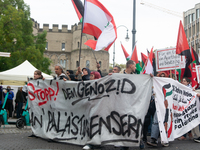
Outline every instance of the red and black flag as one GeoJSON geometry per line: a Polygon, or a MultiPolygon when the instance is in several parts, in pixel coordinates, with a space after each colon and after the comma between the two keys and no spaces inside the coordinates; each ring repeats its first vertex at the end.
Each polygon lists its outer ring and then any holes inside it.
{"type": "Polygon", "coordinates": [[[176,49],[176,54],[183,55],[185,55],[187,57],[188,55],[192,55],[190,53],[190,47],[189,47],[187,39],[185,33],[181,20],[180,22],[178,34],[176,49]]]}
{"type": "Polygon", "coordinates": [[[79,0],[71,0],[75,9],[76,12],[80,21],[81,22],[82,22],[82,18],[84,14],[84,8],[83,3],[79,0]]]}
{"type": "Polygon", "coordinates": [[[192,58],[190,51],[190,47],[189,47],[186,35],[181,21],[180,20],[178,35],[176,49],[176,54],[183,55],[186,57],[186,64],[184,73],[183,77],[186,77],[191,78],[192,76],[191,72],[192,72],[191,68],[192,58]]]}
{"type": "Polygon", "coordinates": [[[196,63],[196,65],[199,65],[199,59],[197,54],[193,48],[192,46],[191,50],[192,62],[196,63]]]}

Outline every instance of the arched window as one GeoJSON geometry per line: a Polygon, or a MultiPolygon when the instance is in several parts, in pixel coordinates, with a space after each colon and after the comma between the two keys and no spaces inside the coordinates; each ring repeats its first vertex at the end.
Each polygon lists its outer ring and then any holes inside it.
{"type": "Polygon", "coordinates": [[[103,62],[99,61],[100,66],[103,64],[101,63],[103,62]]]}
{"type": "Polygon", "coordinates": [[[66,60],[64,60],[63,65],[64,68],[66,68],[66,60]]]}
{"type": "Polygon", "coordinates": [[[86,68],[89,68],[90,66],[90,61],[88,60],[86,60],[86,68]]]}

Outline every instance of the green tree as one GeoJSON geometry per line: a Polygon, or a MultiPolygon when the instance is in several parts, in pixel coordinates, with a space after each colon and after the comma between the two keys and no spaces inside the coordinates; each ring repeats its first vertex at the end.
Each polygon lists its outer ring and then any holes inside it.
{"type": "Polygon", "coordinates": [[[0,0],[0,51],[3,52],[8,52],[12,53],[10,58],[0,57],[0,71],[3,71],[14,67],[20,64],[24,61],[27,60],[40,70],[47,73],[51,73],[49,69],[50,61],[49,59],[44,57],[43,54],[45,49],[46,43],[46,32],[44,32],[35,36],[32,34],[33,30],[33,23],[30,17],[30,10],[29,6],[26,5],[23,0],[0,0]]]}

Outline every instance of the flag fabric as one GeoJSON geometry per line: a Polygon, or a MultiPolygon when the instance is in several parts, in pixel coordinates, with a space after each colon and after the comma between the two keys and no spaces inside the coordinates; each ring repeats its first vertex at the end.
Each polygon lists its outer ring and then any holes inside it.
{"type": "Polygon", "coordinates": [[[187,39],[185,33],[181,20],[180,22],[178,34],[176,49],[176,54],[183,55],[187,56],[188,55],[190,54],[190,50],[187,39]]]}
{"type": "Polygon", "coordinates": [[[90,47],[94,50],[98,51],[99,50],[104,50],[108,51],[112,44],[113,44],[117,37],[117,31],[113,16],[110,13],[98,0],[85,0],[84,12],[83,27],[83,31],[81,32],[92,35],[97,38],[97,41],[93,40],[89,40],[84,44],[90,47]]]}
{"type": "Polygon", "coordinates": [[[145,69],[143,73],[144,74],[148,74],[153,73],[153,61],[152,63],[153,59],[153,48],[152,48],[150,53],[149,56],[145,69]]]}
{"type": "Polygon", "coordinates": [[[122,44],[121,42],[121,46],[124,53],[125,57],[127,61],[130,60],[130,56],[127,52],[123,45],[122,44]]]}
{"type": "Polygon", "coordinates": [[[143,70],[142,69],[138,60],[137,51],[136,45],[135,45],[131,58],[131,60],[135,61],[136,65],[136,70],[137,74],[141,74],[139,73],[143,70]]]}
{"type": "Polygon", "coordinates": [[[199,65],[199,58],[197,54],[194,50],[192,46],[191,50],[192,62],[195,63],[197,64],[195,65],[199,65]]]}
{"type": "Polygon", "coordinates": [[[77,14],[80,21],[81,22],[82,22],[82,18],[84,14],[84,8],[83,3],[79,0],[71,0],[77,14]]]}
{"type": "Polygon", "coordinates": [[[148,58],[145,54],[141,52],[141,56],[142,64],[142,69],[144,66],[147,62],[148,58]]]}
{"type": "Polygon", "coordinates": [[[191,81],[192,83],[192,87],[196,87],[198,83],[197,80],[196,67],[195,63],[193,63],[192,68],[192,77],[191,81]]]}

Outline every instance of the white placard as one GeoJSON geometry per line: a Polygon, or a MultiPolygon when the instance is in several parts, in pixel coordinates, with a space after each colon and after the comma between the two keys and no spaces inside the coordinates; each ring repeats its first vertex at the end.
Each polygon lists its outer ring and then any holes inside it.
{"type": "Polygon", "coordinates": [[[181,56],[176,54],[176,48],[167,48],[169,49],[164,49],[156,50],[155,54],[156,58],[156,71],[161,71],[172,70],[176,69],[185,68],[185,56],[181,56]],[[176,61],[176,65],[175,63],[176,61]]]}

